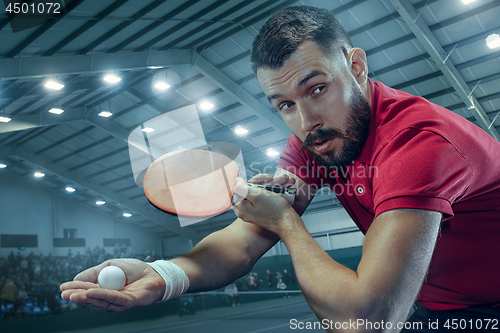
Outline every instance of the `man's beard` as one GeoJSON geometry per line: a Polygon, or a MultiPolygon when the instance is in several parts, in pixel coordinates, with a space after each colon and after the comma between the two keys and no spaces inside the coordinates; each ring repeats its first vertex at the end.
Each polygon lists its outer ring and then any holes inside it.
{"type": "Polygon", "coordinates": [[[371,109],[367,101],[358,87],[353,85],[353,96],[350,102],[346,131],[343,133],[337,129],[333,128],[329,129],[319,129],[308,134],[299,151],[306,149],[313,153],[316,163],[328,167],[328,168],[345,166],[351,164],[355,158],[359,156],[363,148],[369,133],[371,118],[371,109]],[[345,141],[338,156],[332,150],[320,155],[314,151],[314,142],[318,140],[328,140],[335,138],[343,138],[345,141]]]}

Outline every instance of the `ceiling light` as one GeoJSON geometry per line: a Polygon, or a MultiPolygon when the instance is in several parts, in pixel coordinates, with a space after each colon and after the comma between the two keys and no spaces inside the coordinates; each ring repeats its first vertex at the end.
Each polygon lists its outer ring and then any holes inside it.
{"type": "Polygon", "coordinates": [[[149,133],[154,131],[154,128],[148,127],[146,127],[141,130],[144,132],[149,133]]]}
{"type": "Polygon", "coordinates": [[[1,115],[3,116],[0,116],[0,122],[6,123],[11,121],[11,118],[5,115],[1,115]]]}
{"type": "Polygon", "coordinates": [[[45,176],[45,174],[41,172],[35,172],[34,175],[36,178],[41,178],[45,176]]]}
{"type": "Polygon", "coordinates": [[[200,108],[207,111],[212,109],[214,106],[215,105],[208,101],[204,101],[199,104],[200,108]]]}
{"type": "Polygon", "coordinates": [[[106,117],[108,117],[112,116],[112,112],[108,111],[102,111],[97,115],[99,116],[108,118],[106,117]]]}
{"type": "Polygon", "coordinates": [[[160,69],[164,67],[160,66],[149,66],[146,68],[151,69],[160,69]]]}
{"type": "Polygon", "coordinates": [[[60,114],[64,112],[64,110],[59,108],[53,108],[48,111],[51,113],[56,114],[60,114]]]}
{"type": "Polygon", "coordinates": [[[72,186],[68,186],[64,189],[67,191],[71,193],[75,192],[76,191],[75,188],[71,187],[72,186]]]}
{"type": "Polygon", "coordinates": [[[123,216],[126,217],[130,217],[133,215],[129,213],[123,213],[123,216]]]}
{"type": "Polygon", "coordinates": [[[97,200],[96,203],[96,205],[104,205],[106,202],[103,200],[97,200]]]}
{"type": "Polygon", "coordinates": [[[463,0],[461,1],[465,4],[468,4],[475,1],[476,0],[463,0]]]}
{"type": "Polygon", "coordinates": [[[50,80],[45,85],[45,87],[51,89],[55,90],[59,90],[63,88],[64,86],[64,85],[54,81],[50,80]]]}
{"type": "Polygon", "coordinates": [[[279,152],[272,148],[268,148],[266,152],[268,156],[273,157],[278,156],[279,154],[279,152]]]}
{"type": "Polygon", "coordinates": [[[489,35],[486,39],[487,46],[491,49],[500,47],[500,36],[497,34],[491,34],[493,35],[489,35]]]}
{"type": "Polygon", "coordinates": [[[170,88],[171,86],[167,83],[163,81],[159,81],[155,83],[154,87],[159,90],[166,90],[170,88]]]}
{"type": "Polygon", "coordinates": [[[8,166],[6,164],[2,163],[0,163],[0,169],[6,168],[8,166]]]}
{"type": "Polygon", "coordinates": [[[121,78],[116,76],[112,74],[109,74],[104,76],[103,80],[109,83],[117,83],[122,80],[121,79],[121,78]]]}
{"type": "Polygon", "coordinates": [[[248,131],[248,130],[239,125],[235,127],[234,132],[239,135],[243,135],[249,132],[248,131]]]}

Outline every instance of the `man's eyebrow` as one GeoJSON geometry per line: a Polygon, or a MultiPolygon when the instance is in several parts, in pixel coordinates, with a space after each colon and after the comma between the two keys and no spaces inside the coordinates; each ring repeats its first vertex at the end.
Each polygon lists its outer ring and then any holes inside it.
{"type": "MultiPolygon", "coordinates": [[[[316,71],[313,71],[307,75],[299,82],[298,87],[298,88],[302,88],[309,80],[318,75],[327,75],[322,71],[318,70],[314,70],[316,71]]],[[[267,97],[268,101],[272,104],[271,100],[281,98],[283,96],[280,94],[274,94],[267,97]]]]}
{"type": "Polygon", "coordinates": [[[272,104],[272,102],[270,102],[274,99],[277,99],[283,96],[280,94],[275,94],[267,97],[268,101],[272,104]]]}
{"type": "Polygon", "coordinates": [[[325,73],[319,70],[315,70],[313,71],[307,75],[299,82],[298,87],[300,88],[304,86],[309,80],[318,75],[325,75],[325,73]]]}

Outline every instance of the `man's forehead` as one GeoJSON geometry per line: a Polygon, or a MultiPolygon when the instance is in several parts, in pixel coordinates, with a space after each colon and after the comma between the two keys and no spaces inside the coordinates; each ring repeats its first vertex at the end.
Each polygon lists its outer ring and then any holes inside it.
{"type": "Polygon", "coordinates": [[[321,71],[325,72],[341,66],[340,62],[345,62],[345,59],[339,59],[339,57],[334,55],[326,55],[314,41],[304,41],[299,47],[288,59],[286,59],[280,68],[276,69],[266,66],[257,69],[257,79],[261,85],[267,85],[269,81],[284,79],[291,77],[297,78],[307,76],[310,72],[317,71],[321,71]]]}

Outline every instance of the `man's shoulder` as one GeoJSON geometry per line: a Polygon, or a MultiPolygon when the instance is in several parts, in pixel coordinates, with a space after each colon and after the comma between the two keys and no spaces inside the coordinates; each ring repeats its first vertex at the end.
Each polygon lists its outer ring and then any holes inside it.
{"type": "Polygon", "coordinates": [[[407,130],[425,131],[432,132],[443,137],[450,142],[455,141],[456,133],[466,131],[470,131],[473,124],[466,119],[455,113],[437,104],[431,102],[422,97],[414,95],[388,87],[378,82],[374,82],[376,95],[373,100],[374,106],[376,109],[374,122],[375,122],[376,133],[379,143],[386,144],[394,139],[407,130]]]}

